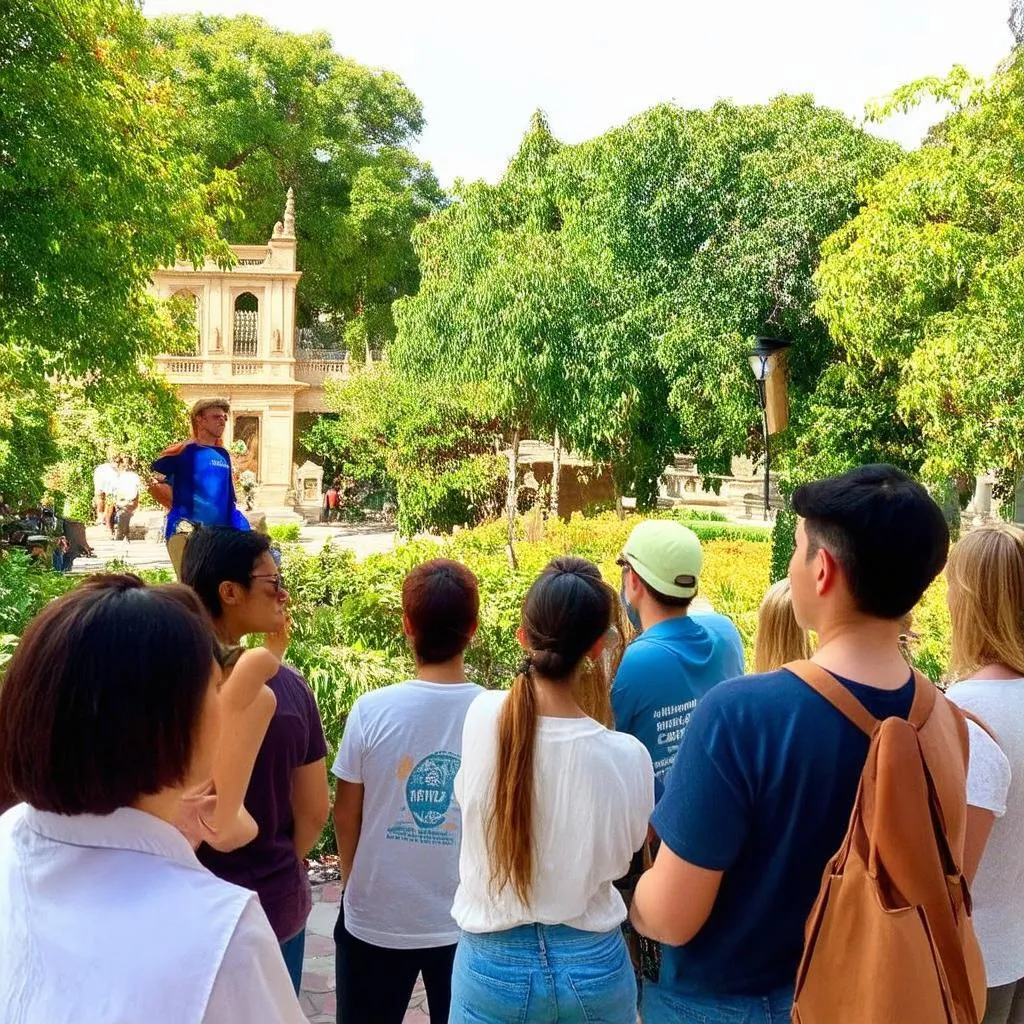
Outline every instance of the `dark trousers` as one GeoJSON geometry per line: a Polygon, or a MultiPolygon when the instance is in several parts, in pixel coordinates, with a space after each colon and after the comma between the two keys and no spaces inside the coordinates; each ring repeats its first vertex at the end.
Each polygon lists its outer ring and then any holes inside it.
{"type": "Polygon", "coordinates": [[[366,943],[352,936],[345,928],[343,908],[335,928],[337,1020],[346,1024],[402,1024],[418,975],[423,973],[431,1024],[447,1024],[451,997],[451,978],[456,945],[417,949],[389,949],[366,943]]]}

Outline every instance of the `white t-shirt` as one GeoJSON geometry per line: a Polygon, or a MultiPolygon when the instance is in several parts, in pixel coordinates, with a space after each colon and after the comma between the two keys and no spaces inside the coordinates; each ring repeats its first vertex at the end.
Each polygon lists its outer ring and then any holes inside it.
{"type": "Polygon", "coordinates": [[[651,760],[643,744],[632,736],[610,731],[591,719],[538,718],[534,768],[533,828],[535,867],[530,906],[524,906],[509,885],[495,895],[490,884],[491,870],[485,827],[492,807],[497,745],[497,721],[508,692],[492,691],[478,697],[468,712],[463,733],[463,762],[455,783],[456,796],[463,809],[463,838],[459,869],[460,882],[451,913],[462,929],[475,933],[502,931],[527,923],[562,924],[586,931],[605,932],[616,928],[627,916],[624,901],[612,883],[627,873],[632,856],[644,843],[654,802],[654,778],[651,760]]]}
{"type": "Polygon", "coordinates": [[[1024,979],[1024,679],[1012,680],[972,680],[956,684],[946,692],[950,700],[979,717],[993,731],[1005,756],[1003,766],[988,753],[976,759],[975,739],[979,732],[990,742],[989,737],[971,723],[971,753],[968,777],[968,804],[993,810],[999,819],[994,824],[972,887],[974,924],[985,962],[988,984],[991,988],[1024,979]]]}
{"type": "Polygon", "coordinates": [[[116,483],[117,475],[117,471],[112,463],[107,462],[99,465],[95,468],[93,476],[95,494],[111,494],[116,483]]]}
{"type": "Polygon", "coordinates": [[[118,473],[113,491],[117,500],[126,504],[130,504],[138,499],[141,488],[141,481],[138,475],[131,471],[124,470],[118,473]]]}
{"type": "Polygon", "coordinates": [[[363,942],[391,949],[431,948],[457,943],[458,933],[450,913],[458,878],[461,813],[453,798],[453,785],[460,764],[463,722],[468,708],[483,689],[475,684],[448,684],[413,680],[361,695],[350,712],[332,772],[340,779],[365,786],[361,830],[351,874],[344,891],[345,928],[363,942]]]}

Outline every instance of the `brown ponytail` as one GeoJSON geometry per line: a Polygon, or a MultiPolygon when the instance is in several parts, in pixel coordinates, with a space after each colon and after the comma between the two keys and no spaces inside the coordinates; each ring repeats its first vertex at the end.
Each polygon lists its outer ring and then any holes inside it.
{"type": "Polygon", "coordinates": [[[492,889],[497,893],[509,885],[524,905],[529,905],[533,880],[534,854],[532,822],[537,715],[537,705],[534,672],[551,681],[571,681],[585,655],[609,628],[613,610],[613,593],[602,581],[596,566],[580,558],[564,557],[552,560],[532,587],[523,604],[522,625],[531,650],[520,667],[498,719],[494,801],[487,824],[492,889]]]}

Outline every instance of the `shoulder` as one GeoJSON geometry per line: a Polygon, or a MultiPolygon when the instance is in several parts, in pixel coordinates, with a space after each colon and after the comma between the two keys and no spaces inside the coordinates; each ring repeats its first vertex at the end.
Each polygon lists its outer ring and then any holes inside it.
{"type": "Polygon", "coordinates": [[[629,765],[642,773],[653,771],[650,754],[645,746],[639,739],[627,733],[608,730],[605,736],[606,748],[611,751],[616,760],[629,765]]]}
{"type": "Polygon", "coordinates": [[[484,728],[487,724],[496,720],[508,696],[509,691],[501,690],[485,690],[473,699],[466,712],[465,725],[466,729],[477,728],[484,728]]]}
{"type": "Polygon", "coordinates": [[[733,743],[741,732],[760,732],[773,729],[773,724],[781,718],[789,719],[815,697],[812,691],[794,675],[786,670],[782,669],[773,672],[741,676],[716,684],[701,697],[687,727],[687,733],[715,727],[734,734],[733,743]]]}
{"type": "Polygon", "coordinates": [[[710,632],[724,639],[737,642],[741,641],[739,630],[733,621],[721,613],[712,612],[708,613],[697,613],[692,618],[710,632]]]}
{"type": "Polygon", "coordinates": [[[158,459],[171,458],[179,456],[193,446],[194,442],[188,441],[179,442],[172,444],[167,447],[159,454],[158,459]]]}
{"type": "Polygon", "coordinates": [[[615,684],[631,680],[634,675],[645,672],[651,666],[665,659],[667,654],[663,646],[654,638],[650,637],[645,633],[640,635],[629,644],[623,653],[620,664],[615,677],[615,684]]]}
{"type": "Polygon", "coordinates": [[[283,700],[290,702],[289,707],[297,705],[307,709],[311,709],[319,718],[319,711],[315,695],[307,682],[301,674],[290,666],[281,663],[277,671],[267,683],[278,698],[280,708],[283,700]]]}
{"type": "Polygon", "coordinates": [[[404,682],[395,683],[361,694],[353,704],[353,711],[357,712],[364,720],[389,711],[406,703],[408,690],[404,682]]]}

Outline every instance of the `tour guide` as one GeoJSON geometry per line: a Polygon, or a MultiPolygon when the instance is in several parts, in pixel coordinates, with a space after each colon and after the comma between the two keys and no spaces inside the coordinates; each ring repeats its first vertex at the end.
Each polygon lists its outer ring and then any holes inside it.
{"type": "Polygon", "coordinates": [[[230,457],[222,442],[230,409],[227,399],[200,399],[191,410],[192,438],[169,446],[150,467],[154,474],[148,489],[152,497],[168,511],[165,534],[172,563],[177,574],[185,537],[176,540],[180,525],[184,523],[206,526],[230,526],[244,530],[250,529],[249,522],[237,508],[230,457]]]}

